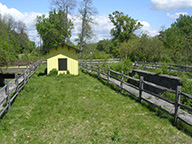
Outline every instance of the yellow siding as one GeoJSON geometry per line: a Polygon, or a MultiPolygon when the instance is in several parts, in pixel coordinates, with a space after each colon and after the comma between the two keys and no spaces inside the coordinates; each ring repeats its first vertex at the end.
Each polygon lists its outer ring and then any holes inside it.
{"type": "MultiPolygon", "coordinates": [[[[78,75],[78,52],[77,54],[76,50],[69,48],[66,46],[59,46],[59,47],[51,49],[52,50],[49,50],[47,57],[48,57],[47,60],[47,73],[49,73],[53,68],[54,70],[54,68],[58,70],[58,59],[61,58],[67,58],[67,70],[69,70],[70,74],[74,75],[78,75]]],[[[64,72],[66,74],[67,71],[58,71],[59,74],[63,74],[64,72]]]]}

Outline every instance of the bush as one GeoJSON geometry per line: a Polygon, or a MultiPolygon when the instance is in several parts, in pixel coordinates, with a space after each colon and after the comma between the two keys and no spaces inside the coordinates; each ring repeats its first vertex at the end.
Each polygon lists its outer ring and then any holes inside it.
{"type": "Polygon", "coordinates": [[[58,70],[57,69],[53,69],[49,72],[49,76],[57,76],[58,74],[58,70]]]}
{"type": "Polygon", "coordinates": [[[70,74],[70,72],[71,71],[67,70],[67,74],[70,74]]]}

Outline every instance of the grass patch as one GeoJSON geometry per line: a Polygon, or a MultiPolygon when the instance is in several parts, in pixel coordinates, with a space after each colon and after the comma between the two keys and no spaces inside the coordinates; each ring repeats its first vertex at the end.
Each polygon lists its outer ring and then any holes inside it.
{"type": "Polygon", "coordinates": [[[190,143],[192,138],[176,128],[172,126],[169,120],[158,117],[155,112],[151,112],[151,111],[134,100],[123,96],[102,83],[97,79],[83,73],[78,76],[65,75],[57,76],[51,76],[43,75],[45,67],[43,64],[36,73],[31,78],[29,82],[16,100],[12,106],[12,108],[0,122],[0,143],[68,143],[146,143],[190,143]]]}

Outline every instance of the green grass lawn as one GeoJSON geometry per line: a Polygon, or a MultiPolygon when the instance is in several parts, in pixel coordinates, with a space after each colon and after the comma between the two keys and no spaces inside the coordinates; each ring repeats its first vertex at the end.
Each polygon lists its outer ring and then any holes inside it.
{"type": "Polygon", "coordinates": [[[172,126],[171,121],[156,116],[156,113],[151,111],[134,100],[128,97],[126,97],[116,92],[96,79],[83,73],[78,76],[72,76],[68,75],[64,76],[55,76],[57,77],[42,75],[40,74],[44,72],[45,65],[40,67],[38,71],[32,76],[29,82],[14,103],[10,112],[5,115],[4,119],[0,120],[0,143],[4,144],[9,143],[32,143],[36,144],[49,143],[55,143],[59,144],[64,143],[68,144],[71,143],[97,143],[101,144],[110,143],[171,143],[169,144],[178,143],[192,143],[192,138],[176,128],[172,126]]]}

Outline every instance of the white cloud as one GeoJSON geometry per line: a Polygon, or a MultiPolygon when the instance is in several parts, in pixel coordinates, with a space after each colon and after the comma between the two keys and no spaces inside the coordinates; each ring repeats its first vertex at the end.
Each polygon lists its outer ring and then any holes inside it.
{"type": "Polygon", "coordinates": [[[188,8],[192,7],[192,0],[151,0],[152,5],[152,9],[154,10],[165,11],[169,10],[182,9],[188,8]]]}
{"type": "Polygon", "coordinates": [[[186,12],[181,12],[173,14],[167,13],[167,16],[172,19],[176,19],[179,18],[180,15],[188,15],[188,13],[186,12]]]}
{"type": "Polygon", "coordinates": [[[149,34],[148,35],[153,37],[154,36],[158,35],[159,34],[159,30],[152,28],[150,24],[148,22],[144,21],[138,21],[144,26],[139,30],[137,31],[142,32],[149,34]]]}

